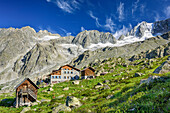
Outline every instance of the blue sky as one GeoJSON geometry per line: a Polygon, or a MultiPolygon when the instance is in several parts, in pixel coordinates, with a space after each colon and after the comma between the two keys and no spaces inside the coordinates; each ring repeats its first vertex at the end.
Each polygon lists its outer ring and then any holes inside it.
{"type": "Polygon", "coordinates": [[[124,33],[128,31],[132,27],[143,21],[152,22],[169,18],[170,16],[170,0],[0,0],[0,28],[6,28],[11,27],[20,28],[25,26],[29,26],[33,27],[36,31],[43,30],[47,30],[53,33],[57,33],[63,36],[70,35],[76,36],[80,32],[84,30],[98,30],[104,32],[110,32],[115,34],[116,30],[118,34],[124,33]]]}

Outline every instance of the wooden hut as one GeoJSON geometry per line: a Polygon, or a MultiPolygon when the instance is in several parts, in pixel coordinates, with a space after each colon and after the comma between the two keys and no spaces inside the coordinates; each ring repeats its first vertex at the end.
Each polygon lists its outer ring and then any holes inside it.
{"type": "Polygon", "coordinates": [[[95,78],[95,69],[92,68],[92,67],[89,67],[85,68],[85,69],[81,71],[81,78],[84,79],[91,78],[95,78]]]}
{"type": "Polygon", "coordinates": [[[15,107],[23,106],[27,105],[28,106],[33,102],[37,100],[37,94],[39,87],[34,84],[29,78],[25,78],[21,83],[16,86],[16,100],[15,107]]]}

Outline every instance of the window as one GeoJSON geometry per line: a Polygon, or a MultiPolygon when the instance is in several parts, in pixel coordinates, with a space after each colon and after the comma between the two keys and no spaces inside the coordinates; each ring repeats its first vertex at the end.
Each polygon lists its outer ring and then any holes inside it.
{"type": "Polygon", "coordinates": [[[73,72],[70,73],[73,74],[73,72]]]}
{"type": "Polygon", "coordinates": [[[53,80],[55,77],[56,76],[52,76],[53,80]]]}
{"type": "Polygon", "coordinates": [[[61,76],[58,77],[61,79],[61,76]]]}
{"type": "Polygon", "coordinates": [[[69,79],[69,76],[67,76],[67,79],[69,79]]]}
{"type": "Polygon", "coordinates": [[[64,74],[66,74],[66,71],[64,71],[64,74]]]}
{"type": "Polygon", "coordinates": [[[64,76],[64,79],[66,79],[66,76],[64,76]]]}

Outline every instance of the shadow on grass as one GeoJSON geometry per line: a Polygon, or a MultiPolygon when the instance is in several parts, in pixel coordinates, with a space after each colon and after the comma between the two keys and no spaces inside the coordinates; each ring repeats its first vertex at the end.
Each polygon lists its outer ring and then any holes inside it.
{"type": "Polygon", "coordinates": [[[13,106],[14,101],[15,103],[15,98],[7,98],[0,101],[0,106],[3,106],[8,107],[13,106]]]}

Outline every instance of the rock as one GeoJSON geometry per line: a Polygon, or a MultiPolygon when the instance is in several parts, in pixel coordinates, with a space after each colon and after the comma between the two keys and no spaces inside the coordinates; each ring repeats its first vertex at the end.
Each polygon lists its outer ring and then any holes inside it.
{"type": "Polygon", "coordinates": [[[89,98],[87,97],[83,97],[83,100],[87,100],[89,98]]]}
{"type": "Polygon", "coordinates": [[[147,79],[142,79],[140,82],[140,84],[146,83],[149,84],[153,82],[153,81],[161,78],[162,77],[156,76],[152,76],[147,79]]]}
{"type": "Polygon", "coordinates": [[[49,91],[53,91],[53,88],[50,87],[48,90],[49,91]]]}
{"type": "Polygon", "coordinates": [[[91,113],[93,111],[89,110],[88,109],[88,113],[91,113]]]}
{"type": "Polygon", "coordinates": [[[24,113],[32,109],[30,107],[26,107],[24,108],[23,109],[20,113],[24,113]]]}
{"type": "Polygon", "coordinates": [[[96,84],[102,86],[103,86],[103,84],[99,82],[99,83],[96,84]]]}
{"type": "Polygon", "coordinates": [[[40,91],[43,92],[47,92],[47,90],[42,90],[44,91],[40,91]]]}
{"type": "Polygon", "coordinates": [[[136,74],[135,72],[135,77],[143,76],[142,75],[142,74],[137,72],[136,74]]]}
{"type": "Polygon", "coordinates": [[[79,83],[79,81],[77,80],[73,81],[72,84],[74,84],[78,85],[79,83]]]}
{"type": "Polygon", "coordinates": [[[38,105],[38,102],[35,102],[31,103],[31,107],[32,106],[38,105]]]}
{"type": "Polygon", "coordinates": [[[167,60],[161,64],[158,68],[155,69],[153,73],[163,74],[164,73],[170,72],[170,55],[167,60]]]}
{"type": "Polygon", "coordinates": [[[107,80],[104,80],[103,83],[109,83],[111,81],[107,80]]]}
{"type": "Polygon", "coordinates": [[[104,90],[109,89],[111,88],[107,85],[103,85],[105,86],[101,89],[104,90]]]}
{"type": "Polygon", "coordinates": [[[122,40],[126,37],[123,35],[122,35],[118,38],[118,40],[122,40]]]}
{"type": "Polygon", "coordinates": [[[51,84],[50,83],[50,87],[53,87],[55,85],[51,84]]]}
{"type": "Polygon", "coordinates": [[[66,102],[66,106],[71,107],[69,108],[73,108],[80,107],[82,104],[80,102],[76,97],[72,96],[67,96],[66,102]]]}
{"type": "Polygon", "coordinates": [[[140,84],[142,84],[148,81],[146,80],[148,79],[141,79],[140,82],[140,84]]]}
{"type": "Polygon", "coordinates": [[[108,99],[114,98],[113,97],[113,95],[109,95],[105,98],[108,99]]]}
{"type": "Polygon", "coordinates": [[[64,97],[66,95],[63,94],[57,97],[59,99],[64,97]]]}
{"type": "Polygon", "coordinates": [[[69,87],[66,87],[62,90],[65,91],[69,90],[69,87]]]}
{"type": "Polygon", "coordinates": [[[46,99],[42,99],[41,102],[50,102],[51,100],[46,99]]]}
{"type": "Polygon", "coordinates": [[[114,34],[108,33],[100,32],[96,30],[92,30],[88,31],[84,31],[80,33],[76,36],[77,37],[73,39],[73,43],[76,44],[81,45],[86,48],[86,47],[90,46],[90,44],[104,43],[109,42],[113,44],[116,43],[116,40],[114,36],[112,35],[114,34]]]}
{"type": "Polygon", "coordinates": [[[104,87],[100,85],[96,85],[95,88],[96,89],[101,88],[99,87],[104,87]]]}
{"type": "Polygon", "coordinates": [[[66,106],[65,104],[62,104],[58,106],[54,108],[53,107],[52,113],[58,113],[62,111],[67,112],[71,112],[71,108],[66,106]]]}

